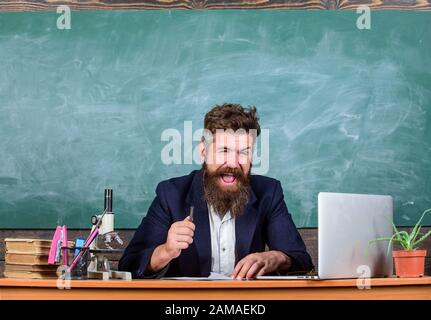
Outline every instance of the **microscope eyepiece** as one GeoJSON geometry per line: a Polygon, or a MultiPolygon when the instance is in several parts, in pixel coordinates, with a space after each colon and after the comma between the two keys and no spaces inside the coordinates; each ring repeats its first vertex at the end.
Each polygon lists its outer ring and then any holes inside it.
{"type": "Polygon", "coordinates": [[[111,189],[105,189],[104,202],[104,210],[106,210],[106,212],[111,213],[113,212],[112,208],[113,200],[113,190],[111,189]]]}

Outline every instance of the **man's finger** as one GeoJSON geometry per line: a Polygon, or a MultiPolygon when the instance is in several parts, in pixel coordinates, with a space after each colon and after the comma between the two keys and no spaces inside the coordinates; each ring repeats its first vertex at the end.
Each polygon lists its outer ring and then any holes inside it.
{"type": "Polygon", "coordinates": [[[251,266],[246,275],[246,279],[251,279],[255,277],[257,272],[261,270],[265,265],[264,263],[260,261],[261,262],[256,262],[251,266]]]}
{"type": "Polygon", "coordinates": [[[239,274],[244,265],[244,264],[249,263],[254,263],[255,259],[251,256],[250,255],[243,258],[243,259],[239,261],[234,269],[233,276],[233,278],[236,278],[239,274]]]}
{"type": "Polygon", "coordinates": [[[183,250],[188,248],[189,246],[190,245],[186,242],[177,242],[177,246],[179,250],[180,249],[183,250]]]}
{"type": "Polygon", "coordinates": [[[263,266],[265,267],[261,268],[257,275],[257,276],[261,276],[265,275],[267,268],[266,270],[266,266],[263,266]]]}
{"type": "Polygon", "coordinates": [[[179,221],[181,222],[177,222],[176,225],[178,227],[185,227],[189,228],[194,231],[195,229],[195,224],[189,221],[179,221]]]}
{"type": "Polygon", "coordinates": [[[256,261],[250,259],[246,261],[239,272],[237,277],[235,277],[239,280],[240,279],[244,279],[247,273],[250,268],[254,263],[256,261]]]}
{"type": "Polygon", "coordinates": [[[185,227],[179,227],[174,229],[174,234],[181,235],[185,235],[193,237],[194,235],[194,231],[189,228],[185,227]]]}
{"type": "Polygon", "coordinates": [[[180,242],[188,242],[186,243],[191,244],[193,242],[193,238],[191,236],[185,235],[181,235],[177,234],[176,236],[175,234],[174,240],[180,242]]]}
{"type": "Polygon", "coordinates": [[[232,274],[232,278],[236,278],[238,274],[246,260],[245,259],[244,257],[243,259],[238,262],[234,269],[234,270],[232,274]]]}
{"type": "Polygon", "coordinates": [[[182,222],[195,226],[194,225],[192,218],[189,216],[187,216],[182,222]]]}

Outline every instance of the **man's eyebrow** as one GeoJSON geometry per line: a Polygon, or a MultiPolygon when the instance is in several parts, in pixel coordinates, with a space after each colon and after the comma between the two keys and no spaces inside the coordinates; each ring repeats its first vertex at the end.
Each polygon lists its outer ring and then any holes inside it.
{"type": "MultiPolygon", "coordinates": [[[[217,151],[223,150],[225,150],[229,151],[233,149],[230,148],[225,146],[223,147],[219,147],[218,146],[217,151]]],[[[248,147],[241,149],[240,152],[245,151],[251,149],[251,148],[249,145],[248,147]]]]}

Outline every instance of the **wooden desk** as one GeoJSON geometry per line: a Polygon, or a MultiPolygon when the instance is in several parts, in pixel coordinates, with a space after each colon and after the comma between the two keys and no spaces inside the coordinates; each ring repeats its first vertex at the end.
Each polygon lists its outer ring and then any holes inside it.
{"type": "Polygon", "coordinates": [[[0,299],[116,299],[137,299],[160,300],[166,299],[181,300],[205,300],[220,299],[224,300],[251,299],[265,300],[310,299],[423,299],[431,299],[431,277],[399,279],[397,278],[371,279],[371,289],[358,289],[356,285],[356,279],[334,280],[266,280],[242,281],[185,281],[165,280],[99,281],[101,280],[71,281],[71,289],[57,289],[57,280],[42,280],[0,279],[0,299]]]}

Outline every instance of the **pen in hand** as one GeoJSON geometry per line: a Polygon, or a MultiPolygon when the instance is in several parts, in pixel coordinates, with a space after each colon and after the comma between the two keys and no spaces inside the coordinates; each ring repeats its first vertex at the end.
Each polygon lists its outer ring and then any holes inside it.
{"type": "Polygon", "coordinates": [[[193,222],[194,214],[194,206],[191,206],[190,208],[190,212],[189,217],[190,215],[190,221],[193,222]]]}

